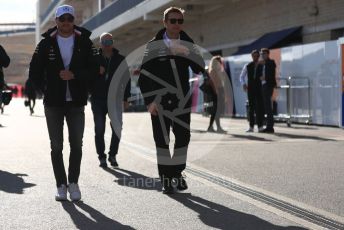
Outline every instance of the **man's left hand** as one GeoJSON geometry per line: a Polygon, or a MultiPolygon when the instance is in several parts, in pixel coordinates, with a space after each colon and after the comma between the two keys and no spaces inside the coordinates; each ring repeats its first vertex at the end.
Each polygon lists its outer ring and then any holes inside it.
{"type": "Polygon", "coordinates": [[[74,75],[71,71],[67,70],[61,70],[60,73],[60,78],[63,80],[70,80],[74,79],[74,75]]]}
{"type": "Polygon", "coordinates": [[[129,107],[129,102],[125,101],[123,101],[123,106],[124,110],[127,110],[129,107]]]}

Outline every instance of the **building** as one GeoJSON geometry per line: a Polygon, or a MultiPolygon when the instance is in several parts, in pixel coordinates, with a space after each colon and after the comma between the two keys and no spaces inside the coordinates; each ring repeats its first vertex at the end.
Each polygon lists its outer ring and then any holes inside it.
{"type": "MultiPolygon", "coordinates": [[[[309,115],[310,119],[313,123],[324,125],[344,126],[344,92],[343,88],[344,56],[344,42],[343,38],[344,28],[344,0],[338,0],[226,0],[98,0],[39,0],[38,6],[36,43],[40,38],[39,34],[54,24],[54,14],[56,7],[62,4],[69,4],[74,6],[76,10],[76,23],[80,24],[93,32],[91,37],[97,45],[100,33],[107,32],[113,33],[115,40],[115,46],[123,53],[128,55],[148,42],[162,26],[162,19],[163,11],[170,6],[177,6],[186,9],[185,22],[185,29],[195,41],[199,45],[207,50],[212,54],[220,54],[225,57],[227,71],[231,87],[229,94],[233,100],[234,108],[228,107],[228,115],[245,116],[245,107],[246,95],[242,91],[239,81],[239,75],[242,68],[250,59],[250,50],[264,47],[272,49],[273,58],[277,61],[277,76],[279,83],[290,76],[297,80],[299,76],[307,83],[307,87],[302,91],[294,90],[291,96],[280,90],[278,113],[291,113],[297,116],[309,115]]],[[[198,88],[200,82],[195,78],[190,81],[194,90],[195,112],[200,112],[203,108],[203,97],[198,88]]],[[[132,81],[137,81],[137,73],[133,72],[132,81]]],[[[139,95],[139,91],[133,93],[139,95]]]]}
{"type": "Polygon", "coordinates": [[[344,0],[286,0],[282,1],[276,0],[167,0],[39,0],[37,4],[37,30],[36,41],[40,41],[40,34],[53,24],[54,14],[57,5],[68,4],[75,6],[77,18],[76,23],[80,24],[93,31],[92,39],[96,40],[103,31],[111,32],[115,37],[117,46],[121,48],[121,52],[128,53],[150,40],[161,26],[162,14],[165,8],[174,5],[186,9],[186,29],[199,45],[214,53],[221,54],[227,56],[237,52],[240,47],[247,45],[270,33],[279,31],[280,41],[269,41],[270,48],[277,48],[294,44],[302,44],[323,41],[334,40],[343,35],[344,29],[344,0]],[[286,34],[286,29],[295,29],[293,34],[286,34]]]}

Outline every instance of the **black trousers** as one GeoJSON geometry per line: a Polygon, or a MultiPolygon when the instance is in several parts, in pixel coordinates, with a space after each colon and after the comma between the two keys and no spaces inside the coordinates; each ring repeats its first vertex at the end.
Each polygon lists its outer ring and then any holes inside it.
{"type": "Polygon", "coordinates": [[[261,88],[256,89],[252,88],[249,87],[248,91],[249,111],[249,121],[250,127],[252,127],[253,128],[256,121],[258,127],[262,127],[263,125],[264,108],[263,97],[261,88]]]}
{"type": "MultiPolygon", "coordinates": [[[[105,151],[105,141],[104,137],[106,128],[106,117],[108,113],[107,100],[102,100],[92,99],[91,104],[93,115],[95,127],[95,141],[96,149],[98,156],[99,159],[103,159],[106,158],[105,151]]],[[[111,128],[112,132],[110,145],[109,152],[109,156],[113,156],[117,155],[119,147],[120,139],[120,133],[116,133],[113,128],[111,123],[111,128]]],[[[122,126],[122,115],[120,118],[120,124],[116,124],[120,126],[120,130],[122,126]]],[[[120,113],[121,115],[121,110],[120,113]]]]}
{"type": "Polygon", "coordinates": [[[263,90],[264,105],[265,111],[266,116],[267,114],[267,118],[266,122],[267,122],[266,128],[268,129],[272,129],[274,125],[274,120],[273,116],[272,103],[273,103],[272,101],[273,87],[269,86],[266,84],[264,84],[262,88],[263,90]]]}
{"type": "Polygon", "coordinates": [[[49,107],[45,106],[45,113],[48,130],[50,139],[51,151],[51,158],[57,187],[59,187],[63,184],[67,185],[67,178],[64,165],[62,152],[63,148],[63,135],[64,119],[66,119],[69,134],[70,152],[69,162],[68,177],[68,183],[78,183],[80,173],[80,169],[82,154],[82,142],[84,130],[85,120],[84,110],[84,106],[78,107],[69,104],[62,107],[49,107]]]}
{"type": "Polygon", "coordinates": [[[157,152],[157,159],[159,176],[162,178],[176,178],[180,177],[182,172],[186,166],[187,151],[190,140],[190,120],[191,114],[187,113],[177,116],[176,118],[172,119],[162,116],[160,119],[159,116],[155,116],[151,115],[153,134],[157,152]],[[170,130],[171,128],[175,137],[174,150],[172,158],[169,150],[170,130]]]}
{"type": "Polygon", "coordinates": [[[212,100],[213,105],[212,103],[212,108],[210,110],[210,120],[209,127],[212,127],[215,120],[216,122],[217,128],[221,127],[220,126],[220,113],[218,111],[218,98],[216,94],[213,94],[212,96],[213,102],[212,100]]]}

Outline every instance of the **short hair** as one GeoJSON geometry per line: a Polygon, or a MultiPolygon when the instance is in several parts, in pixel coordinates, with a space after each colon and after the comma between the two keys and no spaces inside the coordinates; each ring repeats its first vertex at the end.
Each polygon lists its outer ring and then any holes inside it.
{"type": "Polygon", "coordinates": [[[255,49],[251,51],[251,55],[256,54],[260,55],[258,54],[260,54],[258,50],[256,49],[255,49]]]}
{"type": "Polygon", "coordinates": [[[270,52],[268,48],[263,48],[262,47],[261,52],[265,52],[269,54],[270,52]]]}
{"type": "Polygon", "coordinates": [[[113,37],[113,35],[107,32],[105,32],[101,34],[100,37],[100,43],[104,37],[107,36],[113,37]]]}
{"type": "Polygon", "coordinates": [[[168,15],[171,13],[178,13],[182,15],[184,17],[185,10],[181,8],[172,6],[172,7],[167,8],[164,12],[163,18],[165,22],[168,18],[168,15]]]}

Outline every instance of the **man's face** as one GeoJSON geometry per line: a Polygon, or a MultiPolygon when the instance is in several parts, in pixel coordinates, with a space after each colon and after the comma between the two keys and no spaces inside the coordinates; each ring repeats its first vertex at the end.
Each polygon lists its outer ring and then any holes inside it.
{"type": "Polygon", "coordinates": [[[180,33],[182,29],[182,26],[184,22],[183,15],[179,13],[175,12],[172,12],[167,15],[167,19],[164,22],[165,27],[168,32],[176,34],[176,33],[180,33]]]}
{"type": "Polygon", "coordinates": [[[113,46],[113,40],[112,36],[108,35],[106,35],[102,37],[101,42],[101,46],[103,51],[108,52],[112,50],[113,46]]]}
{"type": "Polygon", "coordinates": [[[72,15],[68,14],[64,14],[55,19],[58,29],[63,33],[67,33],[65,34],[72,33],[72,32],[74,28],[74,17],[72,15]]]}
{"type": "Polygon", "coordinates": [[[269,53],[265,51],[264,51],[261,53],[263,60],[267,60],[269,57],[269,53]]]}
{"type": "Polygon", "coordinates": [[[254,62],[258,62],[260,56],[259,53],[254,53],[251,55],[254,62]]]}

